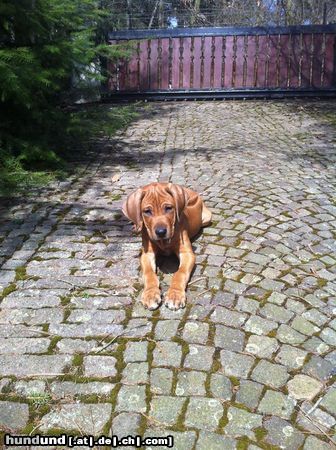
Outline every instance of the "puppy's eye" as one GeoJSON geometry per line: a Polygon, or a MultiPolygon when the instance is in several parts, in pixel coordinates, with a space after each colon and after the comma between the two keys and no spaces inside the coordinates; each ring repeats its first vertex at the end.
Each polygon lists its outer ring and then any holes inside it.
{"type": "Polygon", "coordinates": [[[148,208],[144,210],[143,213],[148,216],[151,216],[152,214],[152,210],[148,208]]]}
{"type": "Polygon", "coordinates": [[[172,211],[173,209],[173,207],[169,205],[168,205],[164,207],[165,212],[168,213],[172,211]]]}

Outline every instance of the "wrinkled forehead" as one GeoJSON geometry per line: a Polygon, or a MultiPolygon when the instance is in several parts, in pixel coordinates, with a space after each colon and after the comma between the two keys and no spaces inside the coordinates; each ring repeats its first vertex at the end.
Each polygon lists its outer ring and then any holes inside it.
{"type": "Polygon", "coordinates": [[[151,186],[146,192],[142,201],[142,206],[149,204],[153,206],[160,206],[163,202],[167,201],[172,202],[172,197],[162,186],[158,185],[156,186],[151,186]]]}

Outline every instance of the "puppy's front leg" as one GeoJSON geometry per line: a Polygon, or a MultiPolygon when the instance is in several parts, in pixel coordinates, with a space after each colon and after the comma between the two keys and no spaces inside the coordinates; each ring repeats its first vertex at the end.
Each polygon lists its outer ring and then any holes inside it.
{"type": "Polygon", "coordinates": [[[161,302],[161,296],[159,286],[159,282],[158,278],[156,274],[156,256],[154,252],[144,248],[141,257],[141,266],[143,274],[144,285],[144,289],[141,297],[141,301],[145,308],[152,310],[157,309],[161,302]]]}
{"type": "Polygon", "coordinates": [[[165,297],[165,305],[170,309],[174,310],[185,307],[186,297],[185,291],[192,271],[195,264],[195,256],[192,249],[190,241],[189,240],[181,247],[177,253],[180,260],[179,270],[173,275],[171,285],[165,297]]]}

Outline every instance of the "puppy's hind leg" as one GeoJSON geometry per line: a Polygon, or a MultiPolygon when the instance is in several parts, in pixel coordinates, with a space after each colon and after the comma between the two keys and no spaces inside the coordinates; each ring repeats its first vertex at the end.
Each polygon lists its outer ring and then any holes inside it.
{"type": "Polygon", "coordinates": [[[212,215],[211,211],[206,207],[204,203],[203,202],[202,209],[202,227],[208,226],[211,223],[212,215]]]}

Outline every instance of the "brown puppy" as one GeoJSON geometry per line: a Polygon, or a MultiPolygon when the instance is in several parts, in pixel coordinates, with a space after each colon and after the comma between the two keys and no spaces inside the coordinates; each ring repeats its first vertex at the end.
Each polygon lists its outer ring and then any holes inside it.
{"type": "Polygon", "coordinates": [[[195,263],[195,256],[192,249],[190,239],[198,233],[201,227],[207,226],[211,221],[211,213],[197,193],[187,188],[170,183],[152,183],[135,191],[128,196],[122,207],[123,214],[135,224],[135,230],[142,233],[143,248],[141,258],[141,264],[144,280],[144,289],[141,300],[144,306],[149,309],[155,309],[161,304],[161,297],[158,278],[156,274],[156,254],[161,253],[166,254],[175,253],[180,261],[179,269],[173,276],[171,285],[165,297],[165,305],[173,310],[185,307],[185,291],[190,275],[195,263]]]}

